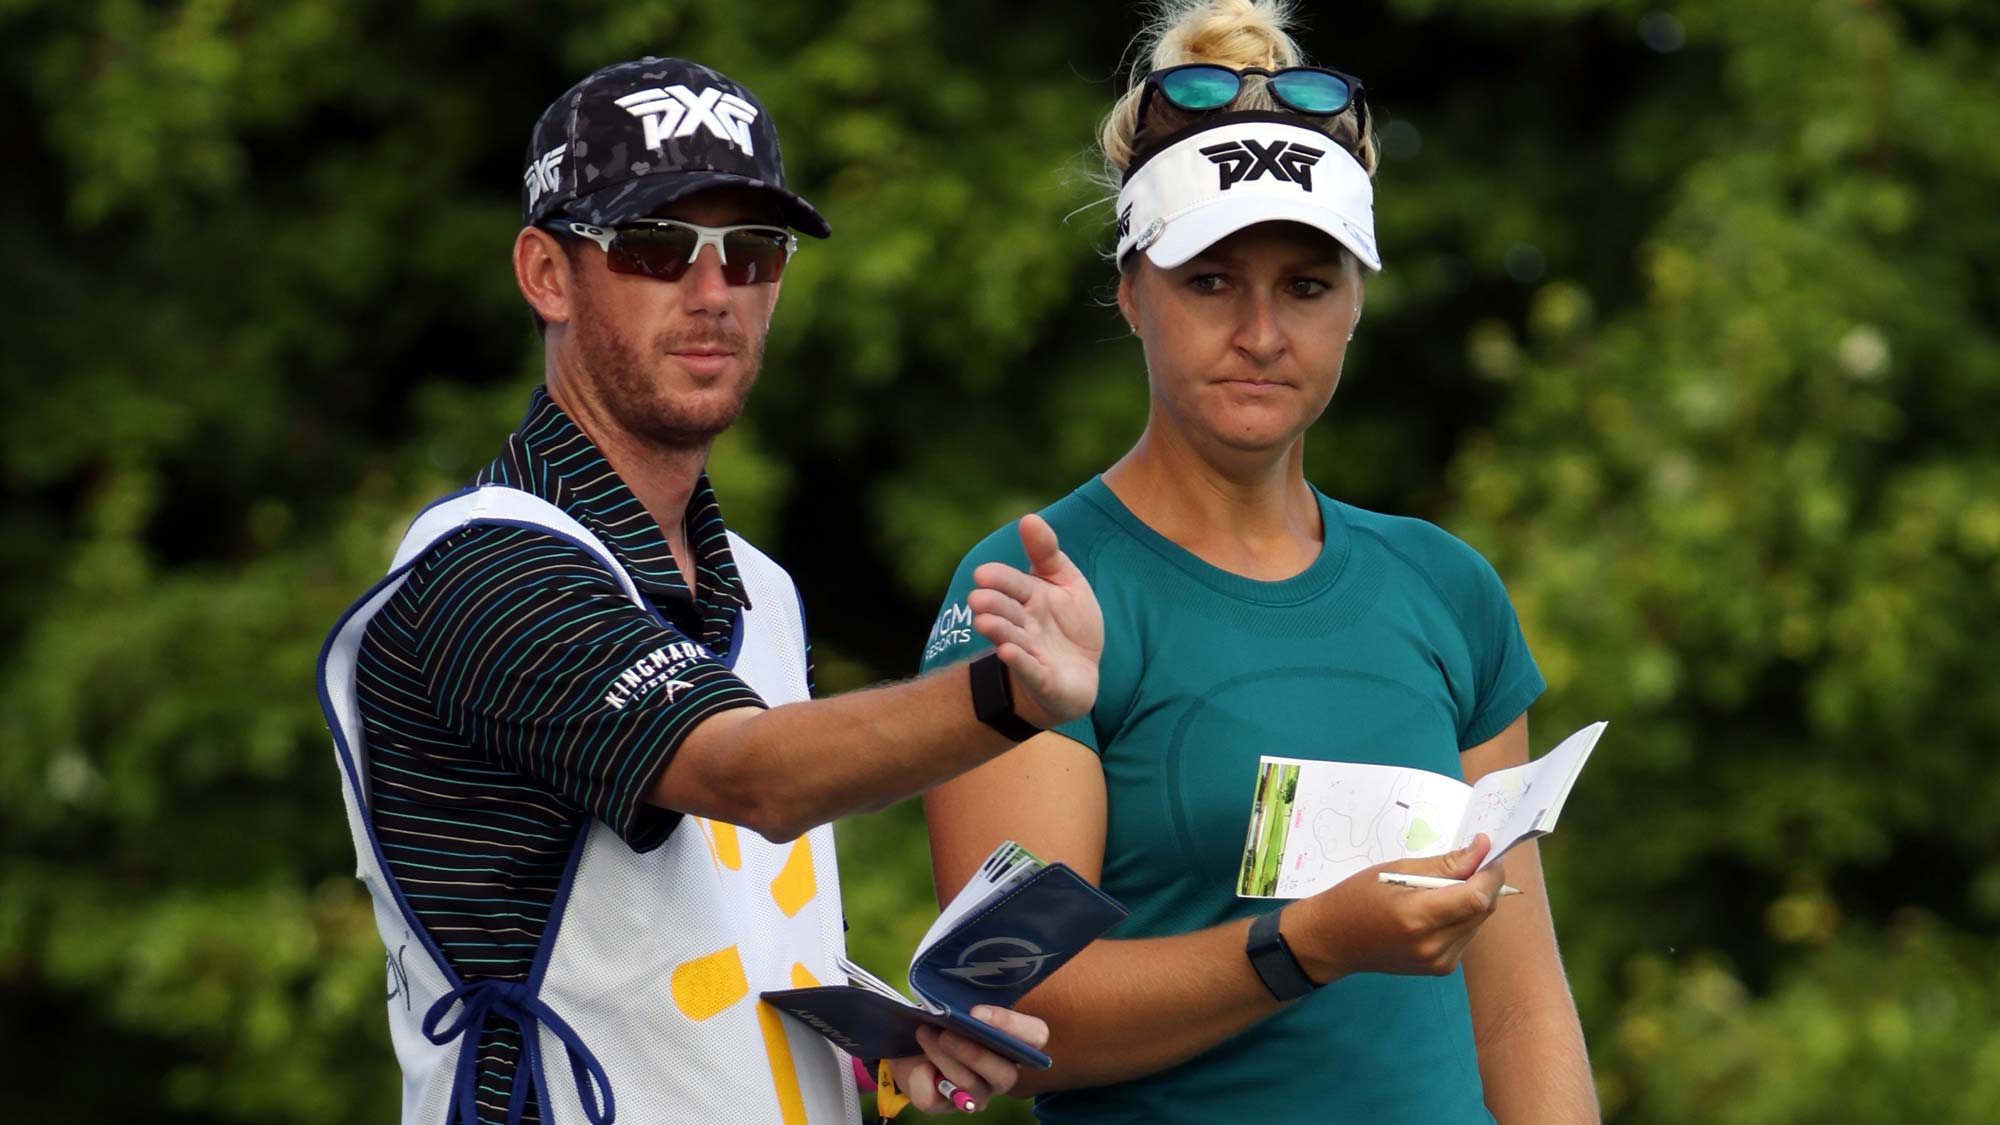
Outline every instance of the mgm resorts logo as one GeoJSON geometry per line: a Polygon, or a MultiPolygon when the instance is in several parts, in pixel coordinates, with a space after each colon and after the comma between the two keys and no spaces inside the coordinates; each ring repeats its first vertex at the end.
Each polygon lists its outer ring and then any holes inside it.
{"type": "Polygon", "coordinates": [[[1011,987],[1034,979],[1041,971],[1043,964],[1057,954],[1046,953],[1035,943],[1019,938],[1000,936],[979,941],[968,947],[959,957],[957,966],[940,970],[943,974],[959,978],[978,987],[995,989],[1011,987]]]}
{"type": "Polygon", "coordinates": [[[1200,152],[1219,167],[1219,190],[1229,190],[1238,183],[1256,180],[1268,174],[1277,181],[1295,183],[1308,192],[1312,191],[1311,169],[1327,152],[1297,142],[1273,141],[1267,145],[1254,140],[1247,139],[1203,147],[1200,152]]]}
{"type": "Polygon", "coordinates": [[[924,658],[929,661],[954,646],[971,642],[973,638],[972,624],[974,615],[967,604],[959,602],[948,606],[940,613],[931,630],[924,651],[924,658]]]}

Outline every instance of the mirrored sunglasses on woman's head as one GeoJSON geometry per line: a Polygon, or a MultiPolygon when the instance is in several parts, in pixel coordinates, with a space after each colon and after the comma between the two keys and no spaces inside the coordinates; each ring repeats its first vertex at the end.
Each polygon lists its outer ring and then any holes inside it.
{"type": "Polygon", "coordinates": [[[1156,94],[1180,110],[1197,114],[1231,107],[1243,90],[1245,76],[1264,76],[1274,100],[1291,111],[1309,116],[1335,116],[1354,106],[1359,136],[1366,136],[1366,104],[1360,79],[1322,67],[1291,67],[1273,70],[1260,67],[1232,68],[1218,64],[1194,63],[1157,70],[1146,76],[1135,119],[1134,136],[1143,135],[1149,104],[1156,94]]]}
{"type": "Polygon", "coordinates": [[[713,227],[678,220],[650,218],[634,220],[608,228],[575,221],[557,221],[545,225],[558,233],[571,234],[596,243],[606,252],[608,268],[614,272],[642,275],[671,282],[680,280],[692,267],[703,245],[715,245],[726,283],[736,285],[776,282],[798,244],[796,236],[786,229],[764,224],[747,224],[713,227]]]}

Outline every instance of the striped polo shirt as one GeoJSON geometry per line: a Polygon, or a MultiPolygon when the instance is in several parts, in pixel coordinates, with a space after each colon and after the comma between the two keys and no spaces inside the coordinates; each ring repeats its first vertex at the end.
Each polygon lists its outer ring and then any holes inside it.
{"type": "MultiPolygon", "coordinates": [[[[660,528],[585,433],[538,387],[524,422],[474,484],[503,484],[531,492],[576,518],[609,547],[657,612],[641,612],[604,567],[580,548],[541,530],[496,526],[473,527],[437,545],[367,627],[357,662],[358,697],[366,735],[372,815],[389,867],[411,905],[462,979],[527,979],[573,844],[594,816],[640,852],[663,844],[681,815],[646,802],[647,796],[686,734],[708,715],[763,703],[725,664],[747,598],[729,550],[720,509],[705,473],[689,499],[684,523],[698,578],[691,592],[660,528]]],[[[493,1020],[479,1046],[478,1100],[482,1122],[504,1120],[520,1046],[515,1026],[493,1020]]]]}

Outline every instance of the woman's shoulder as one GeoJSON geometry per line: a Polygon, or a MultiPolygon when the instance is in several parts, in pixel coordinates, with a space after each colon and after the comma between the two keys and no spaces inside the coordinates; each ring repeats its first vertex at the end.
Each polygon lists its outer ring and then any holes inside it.
{"type": "MultiPolygon", "coordinates": [[[[1016,520],[1005,523],[981,539],[963,557],[951,579],[923,651],[922,668],[927,671],[986,650],[989,643],[972,629],[973,616],[968,595],[976,584],[973,575],[979,566],[994,561],[1020,569],[1028,567],[1016,520]]],[[[1108,522],[1104,512],[1084,496],[1081,488],[1038,511],[1056,533],[1061,548],[1092,583],[1102,605],[1105,592],[1094,571],[1099,545],[1103,540],[1108,522]]]]}
{"type": "Polygon", "coordinates": [[[1438,588],[1450,600],[1490,593],[1500,583],[1496,570],[1476,548],[1441,526],[1421,518],[1372,511],[1329,499],[1359,542],[1385,553],[1392,569],[1402,569],[1438,588]]]}
{"type": "MultiPolygon", "coordinates": [[[[1115,522],[1090,494],[1094,479],[1036,512],[1055,530],[1061,550],[1090,577],[1098,550],[1115,529],[1115,522]]],[[[984,537],[967,552],[960,564],[953,585],[969,584],[971,571],[983,563],[996,561],[1017,567],[1026,567],[1025,551],[1021,543],[1017,519],[1003,524],[984,537]]]]}

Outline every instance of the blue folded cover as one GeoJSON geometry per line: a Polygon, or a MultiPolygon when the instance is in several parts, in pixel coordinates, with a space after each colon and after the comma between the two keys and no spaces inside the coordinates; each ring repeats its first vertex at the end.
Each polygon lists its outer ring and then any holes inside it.
{"type": "Polygon", "coordinates": [[[956,1011],[935,1015],[919,1007],[855,986],[823,986],[761,993],[763,1000],[799,1019],[850,1054],[865,1059],[895,1058],[920,1054],[916,1033],[922,1025],[950,1030],[973,1039],[1022,1066],[1047,1070],[1052,1062],[1046,1054],[995,1027],[956,1011]]]}
{"type": "Polygon", "coordinates": [[[912,987],[942,1013],[935,1013],[864,987],[840,985],[762,992],[761,999],[805,1022],[847,1052],[863,1058],[902,1057],[919,1053],[916,1030],[927,1025],[962,1033],[1021,1065],[1046,1070],[1052,1063],[1045,1053],[967,1014],[978,1003],[1010,1008],[1127,913],[1125,907],[1058,862],[1045,867],[981,911],[960,922],[917,958],[910,973],[912,987]]]}

